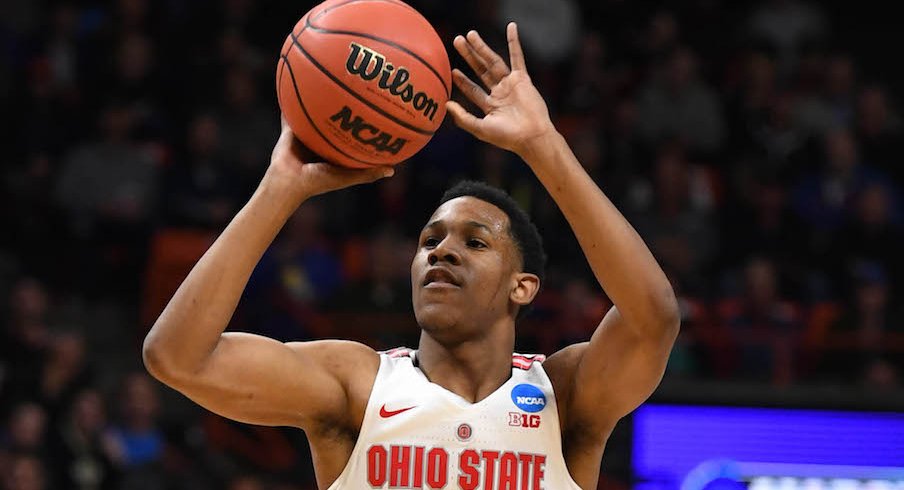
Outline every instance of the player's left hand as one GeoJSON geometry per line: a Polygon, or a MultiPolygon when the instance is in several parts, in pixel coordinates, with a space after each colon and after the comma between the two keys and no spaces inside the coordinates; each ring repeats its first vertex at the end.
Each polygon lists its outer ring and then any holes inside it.
{"type": "Polygon", "coordinates": [[[507,27],[507,35],[510,65],[488,46],[476,31],[469,31],[466,36],[457,36],[453,42],[455,48],[481,80],[490,93],[457,69],[453,70],[453,79],[456,86],[485,114],[481,119],[470,113],[454,100],[447,103],[447,108],[457,125],[484,141],[514,152],[522,157],[531,150],[531,145],[541,140],[543,136],[556,133],[550,118],[546,104],[528,76],[516,24],[512,22],[507,27]]]}

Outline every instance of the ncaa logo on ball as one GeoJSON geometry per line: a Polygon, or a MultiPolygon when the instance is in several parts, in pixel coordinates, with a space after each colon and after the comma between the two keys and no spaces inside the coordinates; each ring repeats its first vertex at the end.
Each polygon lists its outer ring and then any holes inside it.
{"type": "Polygon", "coordinates": [[[546,407],[546,397],[542,390],[538,387],[530,384],[519,384],[512,389],[511,398],[514,404],[520,409],[526,412],[533,413],[541,411],[546,407]]]}

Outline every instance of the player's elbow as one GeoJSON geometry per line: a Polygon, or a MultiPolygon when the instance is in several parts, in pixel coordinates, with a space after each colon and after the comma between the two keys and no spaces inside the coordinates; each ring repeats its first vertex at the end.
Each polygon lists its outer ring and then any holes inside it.
{"type": "Polygon", "coordinates": [[[142,359],[146,370],[155,378],[165,383],[167,370],[167,366],[163,352],[163,349],[153,332],[151,332],[145,337],[142,348],[142,359]]]}
{"type": "Polygon", "coordinates": [[[179,372],[183,371],[174,360],[169,348],[156,332],[152,331],[145,337],[142,348],[142,358],[144,366],[148,373],[158,380],[166,384],[171,385],[181,376],[179,372]]]}
{"type": "Polygon", "coordinates": [[[673,289],[669,286],[659,294],[659,298],[654,308],[656,319],[656,323],[663,336],[670,343],[674,342],[680,330],[681,316],[681,312],[679,303],[673,289]]]}

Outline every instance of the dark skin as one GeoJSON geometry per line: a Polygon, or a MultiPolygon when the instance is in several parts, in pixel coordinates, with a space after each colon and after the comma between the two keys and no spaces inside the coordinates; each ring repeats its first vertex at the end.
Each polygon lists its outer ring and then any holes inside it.
{"type": "Polygon", "coordinates": [[[411,268],[414,312],[422,331],[419,347],[420,363],[428,379],[474,402],[485,398],[509,378],[511,358],[499,356],[497,350],[502,346],[510,352],[514,346],[514,325],[512,319],[520,307],[528,304],[534,297],[539,287],[537,275],[522,272],[522,259],[510,232],[509,220],[504,212],[491,204],[473,197],[460,197],[447,202],[438,208],[421,233],[418,249],[411,268]],[[440,278],[456,284],[439,281],[440,286],[424,287],[431,270],[449,270],[449,276],[440,278]]]}
{"type": "MultiPolygon", "coordinates": [[[[300,427],[309,438],[319,488],[328,488],[346,465],[354,447],[380,361],[377,353],[363,344],[342,341],[280,342],[257,335],[224,332],[252,270],[288,218],[304,201],[318,194],[391,176],[387,169],[352,170],[303,161],[301,147],[285,123],[267,172],[258,189],[184,281],[145,340],[143,353],[147,369],[156,377],[217,414],[246,423],[300,427]]],[[[643,402],[658,385],[678,329],[678,308],[671,287],[643,241],[582,168],[550,120],[546,106],[527,73],[515,25],[508,26],[509,62],[495,54],[474,31],[456,38],[453,45],[480,78],[481,86],[456,70],[452,75],[457,86],[485,115],[477,118],[452,101],[446,107],[457,124],[480,139],[518,154],[539,179],[568,220],[597,279],[615,306],[607,313],[589,341],[569,346],[543,363],[556,392],[566,463],[571,475],[582,488],[596,488],[604,445],[616,422],[643,402]]],[[[492,204],[470,197],[453,199],[438,208],[422,232],[412,267],[413,305],[422,332],[419,344],[419,366],[432,382],[475,403],[498,389],[510,377],[517,311],[532,300],[540,287],[536,275],[523,272],[522,259],[510,234],[508,217],[492,204]]]]}

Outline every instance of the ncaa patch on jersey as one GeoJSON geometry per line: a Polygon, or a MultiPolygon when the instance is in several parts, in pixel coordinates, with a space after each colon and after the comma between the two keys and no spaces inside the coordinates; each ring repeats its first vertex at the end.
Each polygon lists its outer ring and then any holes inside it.
{"type": "Polygon", "coordinates": [[[526,412],[533,413],[541,411],[546,407],[546,397],[542,390],[536,386],[529,384],[519,384],[512,389],[511,396],[513,403],[520,409],[526,412]]]}

